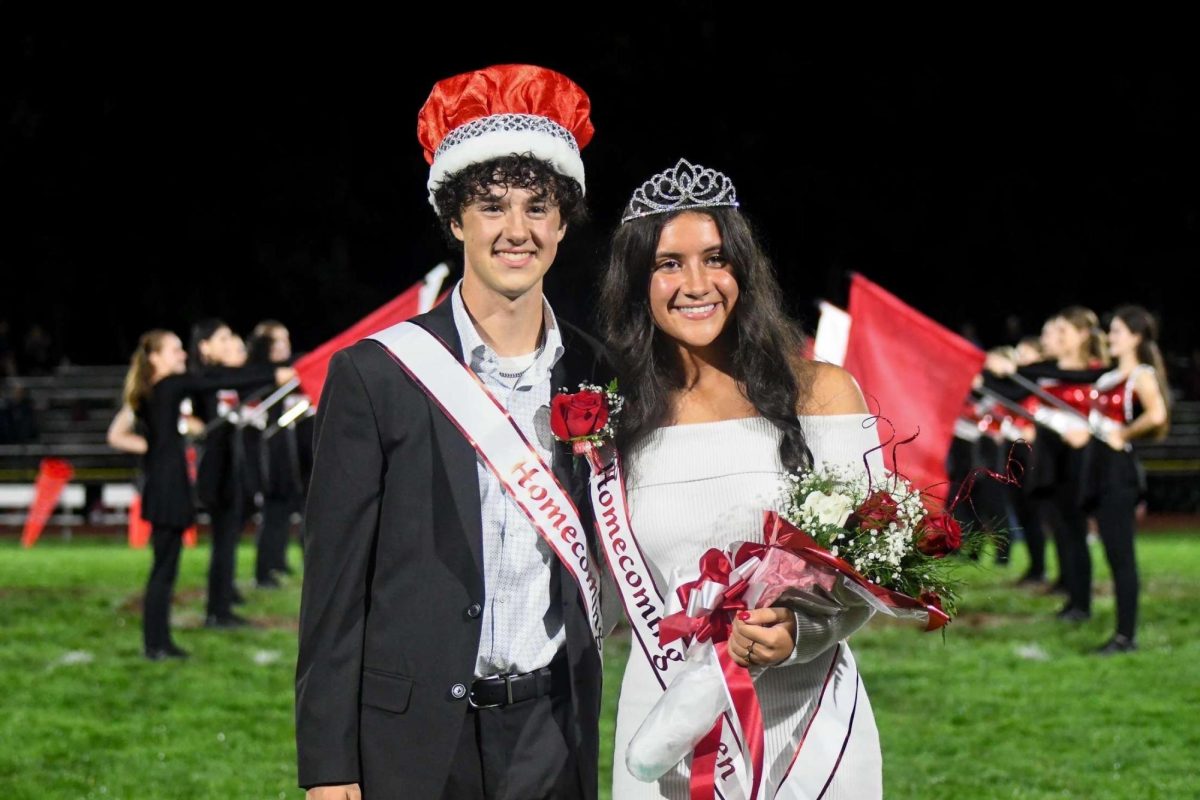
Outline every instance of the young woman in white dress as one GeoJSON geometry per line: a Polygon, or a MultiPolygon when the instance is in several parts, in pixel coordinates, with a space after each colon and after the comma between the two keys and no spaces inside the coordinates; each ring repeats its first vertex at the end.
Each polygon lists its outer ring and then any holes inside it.
{"type": "MultiPolygon", "coordinates": [[[[801,331],[785,314],[774,271],[738,209],[732,182],[721,173],[683,162],[653,178],[635,192],[613,241],[612,259],[602,287],[603,328],[618,369],[625,402],[616,439],[625,459],[631,524],[662,592],[675,569],[694,570],[702,552],[737,540],[762,541],[762,511],[779,506],[786,473],[801,466],[831,464],[864,471],[864,456],[879,444],[854,378],[840,368],[800,359],[801,331]]],[[[737,664],[752,667],[765,724],[764,797],[770,797],[785,774],[820,697],[826,676],[833,668],[835,681],[849,673],[847,649],[834,647],[868,621],[870,611],[860,608],[820,617],[769,607],[735,622],[728,649],[737,664]]],[[[625,750],[662,691],[642,653],[633,647],[625,672],[618,709],[612,788],[613,800],[689,797],[689,757],[655,783],[638,782],[625,767],[625,750]]],[[[865,800],[882,797],[882,763],[873,713],[863,691],[843,754],[821,798],[865,800]]],[[[883,475],[882,461],[876,451],[868,457],[873,474],[883,475]]]]}

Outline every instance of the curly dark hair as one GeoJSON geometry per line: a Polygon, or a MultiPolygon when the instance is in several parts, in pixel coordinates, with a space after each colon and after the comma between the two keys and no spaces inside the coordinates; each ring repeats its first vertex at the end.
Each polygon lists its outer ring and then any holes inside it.
{"type": "Polygon", "coordinates": [[[564,225],[577,225],[587,220],[583,189],[577,180],[557,172],[549,162],[535,157],[532,153],[516,153],[472,164],[447,176],[437,185],[434,194],[443,233],[448,243],[460,251],[463,245],[453,234],[450,227],[451,222],[461,223],[461,212],[471,203],[489,194],[490,187],[497,186],[530,190],[557,205],[564,225]]]}
{"type": "Polygon", "coordinates": [[[812,371],[805,369],[799,356],[804,338],[801,329],[784,311],[782,293],[771,263],[761,248],[749,222],[734,208],[717,207],[643,217],[621,225],[613,235],[611,261],[601,283],[601,325],[610,354],[616,363],[621,390],[626,400],[617,434],[617,447],[625,452],[656,428],[670,423],[670,396],[685,386],[685,376],[677,351],[653,321],[648,289],[662,228],[680,213],[703,213],[715,220],[724,250],[740,288],[733,316],[724,334],[729,347],[732,374],[748,400],[783,433],[779,457],[788,471],[812,464],[812,457],[796,412],[811,390],[812,371]]]}

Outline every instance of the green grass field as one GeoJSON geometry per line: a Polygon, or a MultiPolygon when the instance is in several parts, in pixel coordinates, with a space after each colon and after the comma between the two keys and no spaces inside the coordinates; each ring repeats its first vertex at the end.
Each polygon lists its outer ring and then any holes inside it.
{"type": "MultiPolygon", "coordinates": [[[[1102,555],[1095,547],[1097,610],[1092,622],[1069,628],[1051,619],[1060,601],[1008,587],[1023,566],[1018,561],[1006,571],[970,569],[963,614],[942,636],[876,621],[852,640],[883,738],[887,798],[1180,798],[1200,796],[1193,763],[1200,746],[1193,715],[1200,704],[1200,645],[1191,615],[1200,607],[1200,531],[1143,535],[1139,552],[1144,584],[1140,653],[1107,659],[1087,655],[1112,632],[1113,606],[1102,555]]],[[[243,547],[239,567],[255,628],[231,632],[201,628],[206,548],[185,551],[174,617],[178,642],[194,654],[186,663],[148,663],[140,657],[140,595],[150,556],[113,541],[58,541],[52,531],[33,551],[22,551],[11,536],[0,542],[0,798],[296,798],[291,708],[299,582],[272,593],[249,587],[253,550],[243,547]]],[[[604,738],[611,742],[614,696],[628,643],[618,637],[609,646],[604,738]]]]}

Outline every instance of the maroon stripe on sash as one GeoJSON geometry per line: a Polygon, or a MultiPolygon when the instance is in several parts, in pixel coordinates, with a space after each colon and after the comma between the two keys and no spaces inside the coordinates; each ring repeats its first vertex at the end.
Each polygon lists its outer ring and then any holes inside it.
{"type": "Polygon", "coordinates": [[[786,781],[800,754],[808,734],[822,707],[826,691],[835,672],[842,646],[840,642],[834,649],[833,656],[822,685],[821,691],[819,695],[817,705],[806,726],[790,762],[781,779],[779,785],[782,786],[786,781]]]}
{"type": "Polygon", "coordinates": [[[861,676],[856,672],[856,682],[855,699],[852,709],[847,727],[846,734],[842,743],[838,758],[828,778],[816,800],[821,800],[824,796],[836,774],[845,753],[853,728],[861,687],[861,676]]]}

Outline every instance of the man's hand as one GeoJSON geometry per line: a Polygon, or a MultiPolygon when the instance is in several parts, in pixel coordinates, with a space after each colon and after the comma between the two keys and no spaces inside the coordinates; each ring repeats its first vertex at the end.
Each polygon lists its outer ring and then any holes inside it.
{"type": "Polygon", "coordinates": [[[307,791],[305,800],[361,800],[362,796],[359,784],[347,784],[349,785],[315,787],[307,791]]]}
{"type": "Polygon", "coordinates": [[[791,656],[795,647],[795,619],[791,610],[780,607],[772,607],[741,612],[735,620],[733,630],[729,640],[729,652],[735,662],[742,666],[770,666],[780,663],[791,656]]]}

